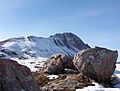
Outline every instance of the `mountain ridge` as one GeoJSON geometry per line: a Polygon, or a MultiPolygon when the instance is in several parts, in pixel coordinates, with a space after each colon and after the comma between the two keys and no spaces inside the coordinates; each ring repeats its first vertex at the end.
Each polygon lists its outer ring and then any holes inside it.
{"type": "Polygon", "coordinates": [[[0,42],[0,56],[5,56],[6,58],[6,56],[10,58],[13,57],[23,58],[36,57],[49,57],[53,54],[60,53],[70,56],[74,57],[74,54],[83,49],[89,48],[88,44],[85,44],[79,37],[72,33],[68,33],[68,32],[66,33],[58,33],[47,38],[42,37],[30,36],[25,37],[11,38],[0,42]]]}

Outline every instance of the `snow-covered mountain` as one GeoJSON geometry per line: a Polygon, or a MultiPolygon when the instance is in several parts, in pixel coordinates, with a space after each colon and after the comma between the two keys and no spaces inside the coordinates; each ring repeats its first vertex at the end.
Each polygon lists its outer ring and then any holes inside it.
{"type": "MultiPolygon", "coordinates": [[[[80,38],[75,35],[71,33],[65,33],[61,34],[56,34],[51,36],[47,38],[33,36],[29,36],[25,38],[26,37],[11,38],[0,42],[0,57],[10,58],[11,59],[15,60],[20,64],[25,65],[33,72],[39,71],[43,65],[46,58],[52,55],[53,54],[58,53],[62,53],[69,56],[74,56],[74,54],[78,52],[80,50],[87,48],[89,48],[89,46],[83,42],[80,38]]],[[[100,90],[107,91],[120,91],[120,84],[118,84],[114,86],[116,88],[105,88],[97,83],[93,83],[96,85],[94,86],[85,87],[84,89],[76,89],[76,91],[102,91],[100,90]]],[[[120,80],[120,63],[116,64],[116,69],[114,73],[118,78],[119,82],[120,80]]]]}
{"type": "Polygon", "coordinates": [[[10,58],[27,59],[32,57],[36,58],[41,57],[47,57],[51,56],[51,55],[56,53],[60,53],[70,56],[74,56],[74,54],[78,52],[80,50],[87,48],[88,48],[90,47],[86,44],[78,37],[72,33],[65,33],[61,34],[56,34],[51,36],[47,38],[33,36],[29,36],[25,38],[26,37],[11,38],[0,42],[0,57],[10,58]]]}

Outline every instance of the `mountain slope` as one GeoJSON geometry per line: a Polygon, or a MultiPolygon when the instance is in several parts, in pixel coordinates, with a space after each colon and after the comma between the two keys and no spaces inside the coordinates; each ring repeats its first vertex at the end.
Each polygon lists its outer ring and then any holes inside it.
{"type": "Polygon", "coordinates": [[[41,57],[47,57],[51,56],[51,55],[56,53],[60,53],[70,56],[74,56],[74,54],[78,52],[80,50],[87,48],[88,48],[90,47],[86,44],[78,37],[72,33],[64,33],[62,34],[56,34],[51,36],[47,38],[32,36],[28,36],[26,39],[25,37],[13,38],[8,39],[1,42],[0,43],[0,56],[3,57],[12,58],[27,59],[32,57],[36,58],[41,57]]]}

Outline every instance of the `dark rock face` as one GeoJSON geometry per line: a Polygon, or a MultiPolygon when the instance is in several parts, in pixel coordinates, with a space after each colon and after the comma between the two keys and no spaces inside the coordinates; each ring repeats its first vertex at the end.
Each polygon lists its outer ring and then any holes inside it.
{"type": "Polygon", "coordinates": [[[116,66],[115,66],[118,55],[118,52],[116,51],[112,51],[104,48],[96,47],[94,48],[92,48],[83,50],[76,54],[73,61],[76,67],[79,71],[81,73],[84,75],[85,75],[99,82],[107,81],[110,80],[111,76],[112,75],[114,71],[116,66]]]}
{"type": "Polygon", "coordinates": [[[33,79],[31,75],[32,75],[32,74],[30,70],[30,69],[25,66],[23,66],[19,64],[15,61],[7,59],[1,59],[0,57],[0,91],[40,91],[39,87],[37,85],[33,79]]]}
{"type": "Polygon", "coordinates": [[[90,46],[89,45],[84,43],[79,37],[72,33],[65,33],[61,34],[59,33],[57,34],[56,34],[52,36],[49,37],[52,38],[53,38],[56,44],[56,45],[61,46],[65,46],[69,49],[74,50],[72,51],[78,52],[78,50],[87,49],[85,48],[90,48],[90,46]],[[77,49],[77,50],[76,51],[76,49],[77,49]]]}
{"type": "Polygon", "coordinates": [[[50,74],[58,74],[65,73],[65,68],[69,69],[76,70],[76,69],[73,63],[72,58],[67,57],[66,55],[60,54],[55,54],[51,56],[48,60],[48,62],[47,60],[44,66],[46,68],[43,68],[44,72],[50,74]]]}

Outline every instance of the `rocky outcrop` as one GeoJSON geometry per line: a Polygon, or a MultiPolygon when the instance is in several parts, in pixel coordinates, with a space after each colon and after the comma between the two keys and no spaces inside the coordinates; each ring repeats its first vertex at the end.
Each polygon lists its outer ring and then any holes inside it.
{"type": "Polygon", "coordinates": [[[59,74],[54,76],[58,76],[58,78],[53,79],[49,79],[46,77],[51,76],[51,75],[46,74],[42,73],[38,73],[40,74],[36,75],[35,80],[36,78],[37,83],[40,87],[42,91],[75,91],[77,89],[81,89],[88,86],[94,86],[94,84],[92,84],[92,80],[87,78],[87,77],[84,76],[79,74],[59,74]]]}
{"type": "Polygon", "coordinates": [[[102,82],[110,80],[111,76],[112,75],[114,71],[116,66],[115,66],[118,55],[118,52],[116,51],[112,51],[104,48],[96,47],[94,48],[92,48],[83,50],[76,54],[73,61],[76,67],[79,71],[81,73],[84,75],[86,75],[86,76],[91,78],[99,82],[102,82]]]}
{"type": "MultiPolygon", "coordinates": [[[[49,37],[53,39],[54,39],[54,40],[56,44],[56,45],[61,46],[65,46],[69,49],[73,50],[75,53],[79,51],[80,50],[88,48],[90,48],[90,46],[89,45],[84,43],[79,37],[72,33],[66,33],[68,32],[61,34],[59,33],[49,37]]],[[[69,53],[68,54],[69,56],[69,53]]]]}
{"type": "Polygon", "coordinates": [[[67,55],[59,54],[55,54],[53,55],[46,61],[43,69],[45,73],[52,74],[59,74],[66,73],[65,69],[69,69],[76,70],[76,69],[73,63],[72,58],[65,56],[67,55]]]}
{"type": "Polygon", "coordinates": [[[32,78],[32,74],[30,70],[30,69],[25,66],[23,66],[19,64],[15,61],[7,59],[1,59],[0,57],[0,91],[40,91],[40,90],[36,83],[35,84],[35,80],[32,78]]]}

